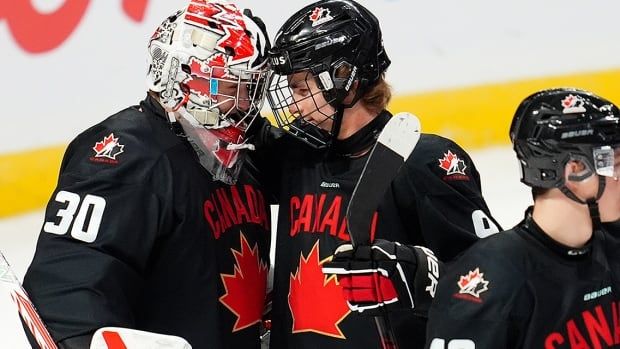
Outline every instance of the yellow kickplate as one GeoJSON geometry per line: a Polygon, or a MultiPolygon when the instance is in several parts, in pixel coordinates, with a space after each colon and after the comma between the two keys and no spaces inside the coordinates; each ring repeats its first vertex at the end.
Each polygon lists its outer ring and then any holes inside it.
{"type": "Polygon", "coordinates": [[[0,218],[42,208],[46,203],[55,187],[58,176],[58,172],[65,146],[55,146],[16,153],[0,154],[0,218]]]}
{"type": "MultiPolygon", "coordinates": [[[[570,86],[589,90],[609,99],[616,104],[620,103],[620,69],[612,70],[489,84],[422,93],[395,96],[389,106],[391,113],[410,112],[420,117],[423,132],[439,134],[453,139],[468,150],[493,145],[509,144],[508,131],[512,116],[519,102],[532,93],[545,88],[570,86]]],[[[60,164],[65,146],[57,146],[10,154],[0,154],[0,218],[26,212],[44,207],[56,183],[60,164]]]]}

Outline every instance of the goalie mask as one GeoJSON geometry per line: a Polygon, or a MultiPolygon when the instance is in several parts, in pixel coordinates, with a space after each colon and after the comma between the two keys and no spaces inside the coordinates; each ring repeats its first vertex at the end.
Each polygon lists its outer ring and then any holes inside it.
{"type": "Polygon", "coordinates": [[[268,40],[263,28],[251,18],[241,13],[234,4],[193,0],[188,7],[168,17],[157,29],[149,41],[147,84],[150,90],[158,93],[160,102],[169,113],[172,122],[178,122],[182,127],[187,138],[197,152],[201,164],[213,175],[214,179],[230,184],[235,183],[247,150],[254,148],[247,141],[245,133],[262,108],[266,86],[267,66],[265,59],[265,51],[268,47],[268,40]]]}

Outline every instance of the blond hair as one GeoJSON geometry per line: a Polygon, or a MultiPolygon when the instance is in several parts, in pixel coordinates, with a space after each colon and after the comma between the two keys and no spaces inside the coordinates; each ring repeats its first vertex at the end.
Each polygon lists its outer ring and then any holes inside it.
{"type": "Polygon", "coordinates": [[[391,86],[386,82],[385,77],[382,73],[378,80],[371,86],[369,88],[368,92],[365,93],[361,100],[368,109],[374,112],[378,113],[385,109],[391,99],[392,95],[391,86]]]}

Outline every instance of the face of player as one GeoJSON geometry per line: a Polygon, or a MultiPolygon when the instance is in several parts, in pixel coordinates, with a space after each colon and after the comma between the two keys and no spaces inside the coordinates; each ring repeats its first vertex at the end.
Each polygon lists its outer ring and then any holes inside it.
{"type": "Polygon", "coordinates": [[[218,84],[218,94],[216,95],[216,99],[219,109],[222,114],[226,114],[230,112],[233,114],[239,112],[243,114],[248,111],[250,107],[249,88],[249,84],[244,82],[239,83],[225,80],[220,80],[218,84]],[[232,108],[236,109],[231,111],[232,108]]]}
{"type": "Polygon", "coordinates": [[[326,131],[330,131],[332,127],[333,121],[332,117],[335,113],[335,109],[330,105],[326,101],[321,90],[317,84],[315,77],[310,72],[299,72],[287,77],[289,86],[292,92],[292,102],[288,107],[290,112],[300,118],[304,121],[320,128],[326,131]]]}

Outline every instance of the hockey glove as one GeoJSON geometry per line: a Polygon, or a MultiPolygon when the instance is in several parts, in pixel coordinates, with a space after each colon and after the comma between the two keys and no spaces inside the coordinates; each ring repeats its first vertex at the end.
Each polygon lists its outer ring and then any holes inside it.
{"type": "Polygon", "coordinates": [[[426,316],[435,293],[439,275],[440,263],[431,250],[418,246],[409,246],[398,243],[378,239],[371,245],[354,247],[350,244],[342,245],[336,249],[331,262],[326,263],[323,268],[324,274],[336,274],[339,282],[343,289],[343,294],[351,310],[357,312],[374,316],[381,315],[384,309],[390,311],[408,309],[413,309],[418,315],[426,316]]]}

